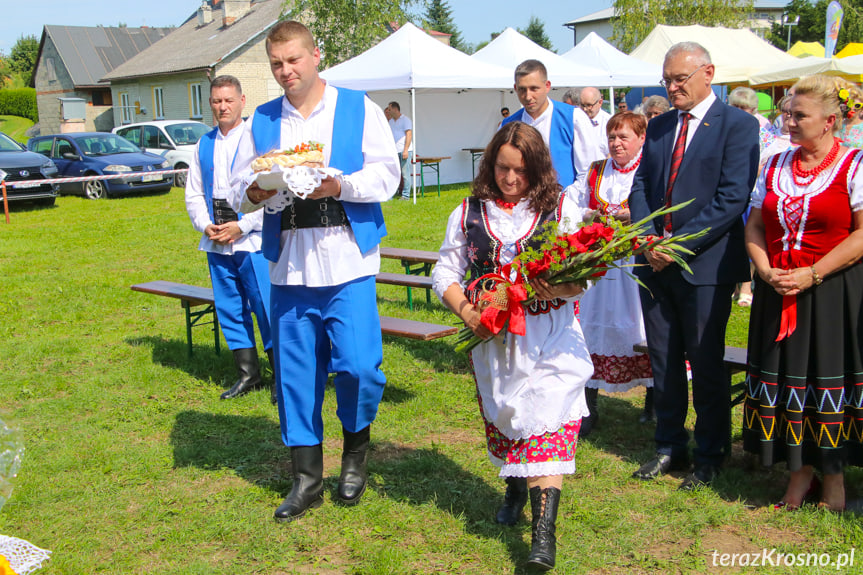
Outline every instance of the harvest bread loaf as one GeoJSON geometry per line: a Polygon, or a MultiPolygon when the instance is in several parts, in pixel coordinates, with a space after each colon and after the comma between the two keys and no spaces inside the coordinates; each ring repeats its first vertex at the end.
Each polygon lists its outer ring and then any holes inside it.
{"type": "Polygon", "coordinates": [[[286,150],[274,150],[256,158],[251,164],[254,172],[268,171],[277,165],[283,168],[291,168],[302,165],[314,167],[324,167],[323,144],[315,142],[309,142],[307,143],[299,144],[292,149],[286,150]]]}

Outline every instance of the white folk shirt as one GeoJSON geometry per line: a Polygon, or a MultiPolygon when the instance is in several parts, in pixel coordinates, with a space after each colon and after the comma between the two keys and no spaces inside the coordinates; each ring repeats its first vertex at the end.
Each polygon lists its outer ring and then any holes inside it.
{"type": "MultiPolygon", "coordinates": [[[[198,250],[227,255],[231,255],[235,252],[258,252],[261,248],[261,232],[263,212],[246,214],[237,222],[244,234],[233,243],[222,245],[211,240],[204,232],[207,226],[213,223],[207,205],[201,173],[201,167],[198,159],[200,140],[195,150],[195,160],[190,164],[185,191],[185,204],[194,228],[203,234],[198,250]]],[[[243,123],[224,135],[218,130],[214,146],[214,166],[213,199],[224,199],[233,204],[235,199],[231,184],[231,167],[243,130],[243,123]]]]}
{"type": "MultiPolygon", "coordinates": [[[[573,156],[578,182],[584,178],[591,163],[605,157],[601,150],[600,143],[597,139],[595,129],[586,113],[582,109],[575,107],[573,117],[574,121],[573,132],[573,156]]],[[[547,108],[538,118],[534,119],[525,111],[520,118],[522,122],[535,128],[539,131],[547,145],[549,145],[554,101],[549,99],[547,108]]]]}
{"type": "Polygon", "coordinates": [[[397,119],[389,119],[389,124],[392,132],[398,154],[402,154],[404,151],[406,136],[407,131],[412,131],[412,122],[408,117],[403,114],[397,119]]]}
{"type": "MultiPolygon", "coordinates": [[[[282,230],[278,263],[270,263],[270,278],[273,285],[302,285],[310,287],[335,286],[363,277],[377,274],[380,268],[380,256],[378,246],[365,253],[361,253],[350,226],[282,230]]],[[[396,190],[400,179],[400,166],[396,159],[397,154],[391,131],[382,110],[365,96],[365,116],[362,142],[363,168],[353,174],[338,176],[342,187],[338,200],[362,203],[381,203],[392,197],[396,190]]],[[[339,92],[333,87],[326,85],[323,97],[308,118],[304,118],[286,98],[282,97],[281,135],[280,148],[287,149],[308,141],[320,142],[324,147],[325,164],[329,166],[335,107],[339,92]]],[[[243,133],[234,166],[233,180],[239,180],[251,173],[250,165],[253,159],[270,150],[255,151],[251,128],[254,116],[251,116],[243,133]]],[[[241,209],[247,211],[262,207],[251,203],[243,192],[241,209]]]]}
{"type": "Polygon", "coordinates": [[[600,150],[604,157],[608,157],[609,153],[607,131],[607,124],[611,116],[609,113],[602,109],[600,109],[594,118],[590,119],[591,123],[594,128],[596,137],[600,146],[600,150]]]}

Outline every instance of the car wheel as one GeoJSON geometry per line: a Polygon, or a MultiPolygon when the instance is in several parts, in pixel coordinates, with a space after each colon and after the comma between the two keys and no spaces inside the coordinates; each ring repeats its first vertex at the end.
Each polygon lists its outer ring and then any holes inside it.
{"type": "Polygon", "coordinates": [[[103,181],[99,180],[92,180],[83,183],[83,192],[86,198],[94,200],[107,198],[107,190],[103,181]]]}
{"type": "MultiPolygon", "coordinates": [[[[184,188],[186,187],[187,173],[175,173],[174,176],[174,187],[184,188]]],[[[174,167],[174,169],[186,169],[189,167],[184,164],[179,164],[174,167]]]]}

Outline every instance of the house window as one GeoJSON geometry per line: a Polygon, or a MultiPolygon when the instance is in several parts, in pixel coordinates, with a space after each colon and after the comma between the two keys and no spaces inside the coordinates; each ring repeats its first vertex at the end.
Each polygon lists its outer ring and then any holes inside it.
{"type": "Polygon", "coordinates": [[[190,117],[194,119],[198,119],[202,118],[202,87],[201,83],[193,83],[189,85],[190,108],[190,117]]]}
{"type": "Polygon", "coordinates": [[[127,124],[132,122],[132,109],[130,103],[129,95],[126,91],[120,94],[120,103],[122,122],[123,124],[127,124]]]}
{"type": "Polygon", "coordinates": [[[164,119],[164,104],[163,91],[162,87],[153,87],[153,115],[155,119],[164,119]]]}

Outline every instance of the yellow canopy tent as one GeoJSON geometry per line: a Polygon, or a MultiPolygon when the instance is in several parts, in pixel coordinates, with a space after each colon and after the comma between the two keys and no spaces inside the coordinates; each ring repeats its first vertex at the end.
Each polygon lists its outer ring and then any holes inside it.
{"type": "Polygon", "coordinates": [[[809,42],[797,41],[786,53],[799,58],[809,56],[814,56],[823,58],[825,53],[825,49],[823,45],[818,42],[809,42]]]}
{"type": "Polygon", "coordinates": [[[836,55],[837,58],[845,58],[845,57],[863,54],[863,43],[849,43],[838,53],[836,55]]]}

